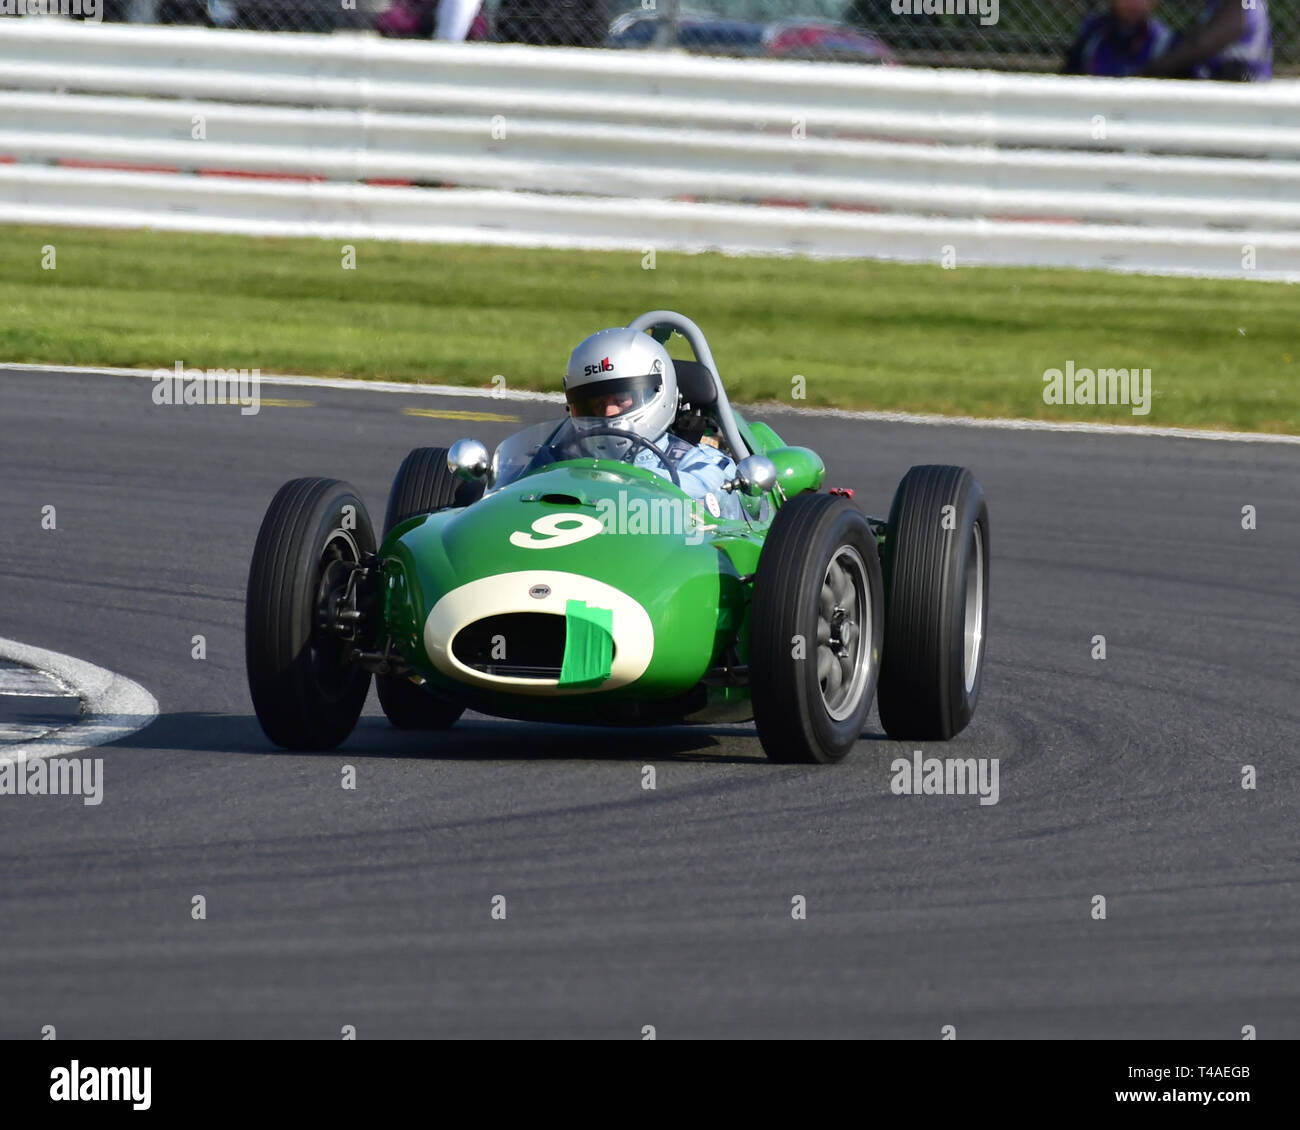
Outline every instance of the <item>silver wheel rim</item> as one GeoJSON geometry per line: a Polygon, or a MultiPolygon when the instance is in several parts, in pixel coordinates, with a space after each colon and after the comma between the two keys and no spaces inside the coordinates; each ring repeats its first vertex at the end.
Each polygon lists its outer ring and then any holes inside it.
{"type": "Polygon", "coordinates": [[[871,644],[873,636],[872,605],[865,564],[857,550],[851,546],[841,546],[831,555],[819,594],[816,657],[818,678],[823,705],[830,718],[838,722],[850,717],[857,709],[870,676],[873,659],[871,644]]]}
{"type": "Polygon", "coordinates": [[[980,667],[984,629],[984,557],[983,534],[981,527],[977,521],[971,528],[965,583],[965,600],[963,670],[965,691],[968,695],[973,691],[980,667]]]}

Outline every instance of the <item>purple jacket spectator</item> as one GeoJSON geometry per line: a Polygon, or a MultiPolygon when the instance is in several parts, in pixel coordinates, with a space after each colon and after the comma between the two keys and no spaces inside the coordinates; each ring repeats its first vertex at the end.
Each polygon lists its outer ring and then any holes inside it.
{"type": "Polygon", "coordinates": [[[1067,52],[1064,73],[1118,77],[1131,75],[1171,47],[1175,38],[1175,32],[1159,20],[1149,15],[1151,3],[1117,3],[1107,12],[1094,14],[1086,18],[1074,43],[1067,52]]]}
{"type": "Polygon", "coordinates": [[[1206,0],[1196,22],[1169,51],[1148,63],[1139,74],[1156,77],[1207,78],[1231,81],[1264,81],[1272,77],[1272,39],[1267,0],[1254,0],[1250,7],[1245,6],[1245,0],[1206,0]]]}
{"type": "Polygon", "coordinates": [[[1238,0],[1208,0],[1199,16],[1198,25],[1203,26],[1210,22],[1221,2],[1234,3],[1241,6],[1244,28],[1242,35],[1217,54],[1194,68],[1194,77],[1234,81],[1265,81],[1271,78],[1273,53],[1271,29],[1267,0],[1255,0],[1254,8],[1247,8],[1238,0]]]}

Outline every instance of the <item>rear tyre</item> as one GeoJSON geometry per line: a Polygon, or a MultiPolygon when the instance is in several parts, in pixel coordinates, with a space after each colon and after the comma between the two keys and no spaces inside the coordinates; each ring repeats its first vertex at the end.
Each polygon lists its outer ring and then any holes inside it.
{"type": "Polygon", "coordinates": [[[379,675],[375,680],[380,705],[389,722],[397,729],[415,731],[431,731],[448,729],[456,722],[464,711],[464,707],[439,698],[403,677],[379,675]]]}
{"type": "Polygon", "coordinates": [[[846,757],[861,733],[875,689],[879,669],[883,623],[883,591],[876,540],[864,516],[846,498],[808,492],[791,497],[778,512],[765,541],[758,567],[751,609],[750,681],[754,715],[762,747],[770,761],[794,763],[831,763],[846,757]]]}
{"type": "Polygon", "coordinates": [[[989,536],[988,512],[981,487],[968,470],[960,467],[925,465],[911,468],[900,482],[891,507],[882,555],[886,600],[884,650],[878,702],[881,723],[890,737],[901,740],[948,740],[968,725],[977,704],[982,681],[988,604],[989,536]]]}
{"type": "MultiPolygon", "coordinates": [[[[484,485],[482,481],[464,482],[449,470],[447,464],[448,448],[417,448],[408,454],[399,468],[390,491],[384,526],[384,537],[396,526],[409,518],[454,506],[466,506],[481,497],[484,485]]],[[[389,721],[397,729],[423,731],[447,729],[454,724],[465,708],[436,697],[404,677],[379,675],[375,680],[380,705],[389,721]]]]}
{"type": "Polygon", "coordinates": [[[466,507],[483,495],[484,485],[483,480],[463,481],[447,468],[448,448],[416,448],[408,454],[399,468],[390,491],[384,523],[384,536],[397,525],[411,517],[451,507],[466,507]]]}
{"type": "Polygon", "coordinates": [[[348,737],[359,718],[369,687],[370,673],[348,661],[353,644],[329,631],[321,622],[321,608],[342,591],[352,571],[347,567],[375,551],[375,537],[364,505],[350,484],[324,478],[306,478],[289,481],[276,493],[264,518],[253,553],[246,598],[246,668],[251,698],[264,732],[276,745],[295,750],[333,749],[348,737]]]}

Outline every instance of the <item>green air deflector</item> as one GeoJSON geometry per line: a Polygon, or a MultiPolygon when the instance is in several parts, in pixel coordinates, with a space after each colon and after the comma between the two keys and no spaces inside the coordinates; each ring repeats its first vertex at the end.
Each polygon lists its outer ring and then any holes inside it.
{"type": "Polygon", "coordinates": [[[561,671],[558,683],[559,687],[599,685],[611,675],[614,646],[612,634],[613,611],[609,609],[590,607],[582,600],[569,600],[566,605],[566,641],[561,671]]]}

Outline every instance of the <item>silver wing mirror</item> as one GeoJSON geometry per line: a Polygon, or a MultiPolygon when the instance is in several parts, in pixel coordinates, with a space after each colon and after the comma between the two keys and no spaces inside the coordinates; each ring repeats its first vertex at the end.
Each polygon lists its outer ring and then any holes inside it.
{"type": "Polygon", "coordinates": [[[736,469],[736,477],[723,486],[728,492],[738,490],[749,496],[758,496],[772,490],[777,485],[777,470],[773,461],[765,455],[755,454],[742,459],[736,469]]]}
{"type": "Polygon", "coordinates": [[[490,457],[487,448],[478,440],[467,438],[455,442],[448,452],[447,463],[448,470],[466,482],[483,478],[487,474],[490,464],[490,457]]]}

